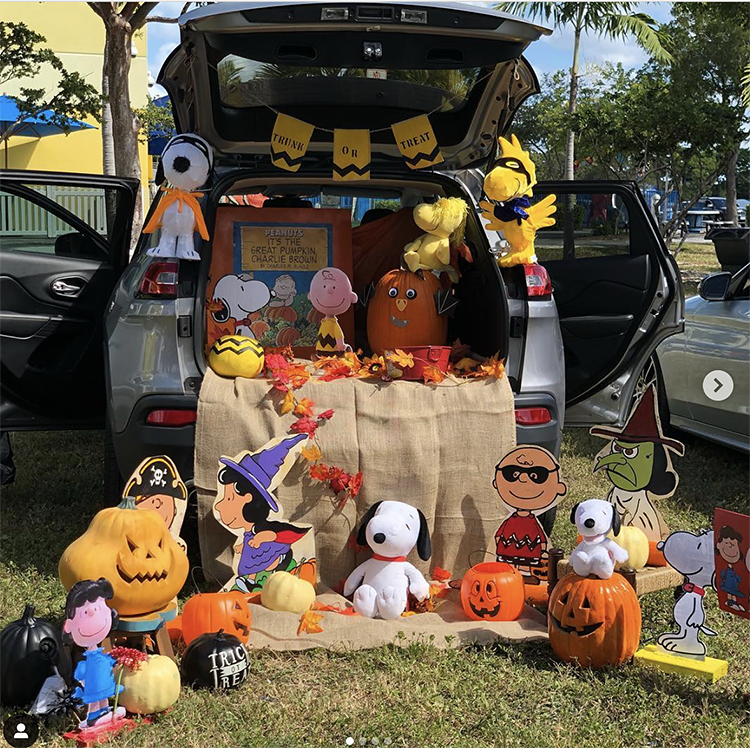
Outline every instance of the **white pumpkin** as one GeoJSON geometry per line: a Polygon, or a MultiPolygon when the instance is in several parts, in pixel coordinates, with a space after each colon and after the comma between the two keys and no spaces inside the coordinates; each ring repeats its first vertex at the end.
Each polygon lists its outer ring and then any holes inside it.
{"type": "Polygon", "coordinates": [[[642,530],[636,527],[622,525],[619,535],[615,536],[610,532],[608,537],[612,539],[620,546],[628,552],[629,556],[627,561],[621,564],[617,562],[616,569],[623,568],[637,570],[643,569],[647,563],[649,555],[649,543],[648,538],[642,530]]]}
{"type": "Polygon", "coordinates": [[[128,712],[136,714],[151,714],[161,712],[173,705],[179,697],[181,684],[179,670],[176,664],[171,658],[161,655],[150,655],[148,661],[141,663],[137,670],[124,669],[121,683],[124,687],[124,691],[120,694],[119,703],[126,708],[128,712]]]}
{"type": "Polygon", "coordinates": [[[298,613],[303,613],[311,609],[315,601],[316,591],[312,584],[287,572],[279,571],[270,575],[263,586],[261,593],[261,602],[263,606],[271,610],[298,613]]]}

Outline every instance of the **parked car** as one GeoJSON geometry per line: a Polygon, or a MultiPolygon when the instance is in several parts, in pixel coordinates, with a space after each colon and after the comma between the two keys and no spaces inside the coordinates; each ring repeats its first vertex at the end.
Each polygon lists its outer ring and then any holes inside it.
{"type": "MultiPolygon", "coordinates": [[[[282,201],[324,194],[328,205],[342,195],[394,200],[404,208],[442,196],[460,196],[472,206],[465,231],[475,263],[455,288],[463,303],[451,330],[479,354],[503,356],[515,399],[518,442],[540,444],[559,454],[562,426],[625,422],[639,372],[659,342],[682,328],[683,303],[676,268],[639,191],[633,183],[584,181],[543,183],[534,189],[536,200],[552,192],[559,195],[560,225],[538,237],[539,264],[500,271],[494,256],[502,237],[483,228],[478,209],[483,171],[493,167],[498,134],[509,133],[516,108],[540,89],[523,50],[549,29],[478,6],[447,3],[425,5],[267,2],[207,5],[180,18],[181,42],[165,63],[158,79],[171,98],[177,131],[199,133],[216,149],[216,170],[202,205],[210,233],[226,196],[259,193],[282,201]],[[389,125],[427,112],[445,159],[439,169],[412,171],[399,155],[389,125]],[[331,129],[335,127],[372,129],[371,179],[334,183],[331,172],[331,129]],[[270,138],[277,109],[317,126],[298,172],[282,171],[269,163],[270,138]],[[627,230],[599,238],[583,229],[576,203],[579,195],[614,195],[629,217],[627,230]]],[[[145,455],[168,452],[186,478],[192,475],[196,404],[204,372],[205,294],[212,242],[200,243],[201,262],[179,262],[147,257],[150,236],[141,236],[132,260],[128,261],[128,236],[137,186],[133,180],[6,170],[2,175],[3,221],[0,333],[2,340],[1,419],[6,430],[106,427],[106,471],[112,493],[145,455]]],[[[355,287],[374,279],[354,278],[355,287]]]]}
{"type": "Polygon", "coordinates": [[[673,427],[746,452],[750,452],[750,263],[733,275],[728,272],[715,273],[704,278],[699,286],[699,294],[685,301],[685,331],[664,340],[656,351],[667,402],[667,417],[673,427]]]}

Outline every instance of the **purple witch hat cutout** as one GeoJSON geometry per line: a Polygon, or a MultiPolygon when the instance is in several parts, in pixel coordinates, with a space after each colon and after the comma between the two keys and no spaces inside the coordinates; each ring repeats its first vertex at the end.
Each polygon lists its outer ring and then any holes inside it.
{"type": "Polygon", "coordinates": [[[253,454],[245,455],[237,462],[229,458],[221,457],[220,462],[236,471],[250,482],[258,491],[274,512],[278,512],[279,508],[277,502],[270,492],[273,481],[292,449],[302,441],[308,438],[306,434],[300,434],[286,439],[270,447],[253,454]]]}

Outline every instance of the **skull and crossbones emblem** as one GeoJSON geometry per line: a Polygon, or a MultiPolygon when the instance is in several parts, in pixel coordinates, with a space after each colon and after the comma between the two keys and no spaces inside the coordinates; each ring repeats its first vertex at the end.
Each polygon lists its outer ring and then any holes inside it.
{"type": "Polygon", "coordinates": [[[165,469],[159,468],[152,466],[151,470],[153,476],[150,481],[150,486],[166,486],[167,483],[165,479],[167,472],[165,469]]]}

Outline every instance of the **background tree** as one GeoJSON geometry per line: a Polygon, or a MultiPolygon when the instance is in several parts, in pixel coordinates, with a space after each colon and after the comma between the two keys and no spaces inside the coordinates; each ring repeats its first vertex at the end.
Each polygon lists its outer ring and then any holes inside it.
{"type": "Polygon", "coordinates": [[[98,117],[100,104],[98,92],[78,72],[68,72],[53,51],[43,46],[46,41],[45,37],[29,28],[25,23],[0,22],[0,87],[14,80],[32,80],[38,76],[43,66],[50,65],[56,72],[59,78],[53,88],[41,88],[21,87],[18,96],[11,96],[19,110],[19,118],[0,134],[0,143],[4,143],[30,118],[39,117],[68,133],[70,119],[81,120],[89,116],[98,117]]]}

